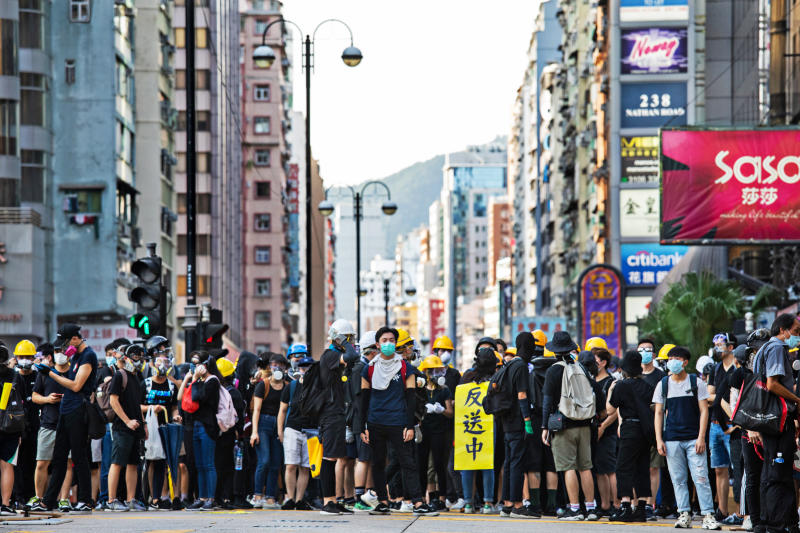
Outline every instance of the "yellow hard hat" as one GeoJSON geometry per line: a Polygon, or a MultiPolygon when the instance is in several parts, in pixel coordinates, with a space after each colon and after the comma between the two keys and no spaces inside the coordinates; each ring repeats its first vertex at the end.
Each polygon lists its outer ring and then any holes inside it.
{"type": "Polygon", "coordinates": [[[407,331],[403,329],[397,328],[398,338],[396,343],[396,347],[401,347],[407,344],[413,340],[407,331]]]}
{"type": "Polygon", "coordinates": [[[600,348],[608,350],[607,342],[602,338],[598,337],[592,337],[587,340],[585,344],[584,350],[589,351],[594,348],[600,348]]]}
{"type": "Polygon", "coordinates": [[[517,348],[515,347],[508,347],[505,352],[506,355],[511,355],[516,356],[517,354],[517,348]]]}
{"type": "Polygon", "coordinates": [[[231,375],[235,371],[236,365],[228,359],[223,357],[216,360],[217,369],[223,377],[227,377],[231,375]]]}
{"type": "Polygon", "coordinates": [[[555,357],[555,353],[545,348],[544,353],[544,357],[555,357]]]}
{"type": "Polygon", "coordinates": [[[34,344],[29,340],[21,340],[16,346],[14,350],[14,356],[36,356],[36,348],[34,344]]]}
{"type": "Polygon", "coordinates": [[[434,355],[431,355],[426,357],[418,367],[419,370],[423,370],[437,368],[443,368],[444,364],[438,356],[434,355]]]}
{"type": "Polygon", "coordinates": [[[538,329],[532,332],[535,341],[535,345],[543,347],[547,343],[548,339],[546,334],[541,330],[538,329]]]}
{"type": "Polygon", "coordinates": [[[504,360],[500,353],[496,351],[494,351],[495,355],[497,359],[497,366],[501,366],[504,364],[504,360]]]}
{"type": "Polygon", "coordinates": [[[668,354],[671,349],[675,347],[675,345],[673,344],[665,344],[659,351],[657,358],[659,360],[664,360],[668,359],[668,354]]]}
{"type": "Polygon", "coordinates": [[[454,347],[452,342],[450,338],[446,336],[440,336],[435,339],[432,349],[434,350],[441,349],[453,351],[454,347]]]}

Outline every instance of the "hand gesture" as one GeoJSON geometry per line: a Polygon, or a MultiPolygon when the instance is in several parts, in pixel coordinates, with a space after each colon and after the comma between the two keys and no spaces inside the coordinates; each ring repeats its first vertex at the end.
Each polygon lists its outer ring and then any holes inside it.
{"type": "Polygon", "coordinates": [[[52,393],[48,395],[46,399],[48,403],[53,404],[60,403],[61,399],[60,395],[56,393],[52,393]]]}
{"type": "Polygon", "coordinates": [[[133,431],[136,431],[140,426],[140,424],[138,420],[133,419],[129,419],[127,423],[126,421],[126,426],[133,431]]]}
{"type": "Polygon", "coordinates": [[[257,433],[255,432],[253,432],[250,439],[251,446],[256,446],[259,442],[259,437],[257,433]]]}
{"type": "Polygon", "coordinates": [[[363,433],[361,433],[361,437],[362,441],[366,444],[369,444],[369,435],[368,430],[365,429],[363,433]]]}
{"type": "Polygon", "coordinates": [[[404,442],[409,442],[413,440],[415,436],[415,432],[413,428],[409,429],[408,428],[404,430],[404,442]]]}

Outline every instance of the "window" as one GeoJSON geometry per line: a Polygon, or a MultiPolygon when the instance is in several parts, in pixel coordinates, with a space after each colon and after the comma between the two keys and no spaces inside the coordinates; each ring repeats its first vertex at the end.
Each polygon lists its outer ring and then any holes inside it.
{"type": "Polygon", "coordinates": [[[70,0],[70,21],[73,22],[87,23],[90,21],[91,13],[91,4],[90,0],[70,0]]]}
{"type": "Polygon", "coordinates": [[[17,20],[3,19],[0,22],[0,75],[16,76],[18,72],[17,53],[17,20]]]}
{"type": "Polygon", "coordinates": [[[263,214],[255,214],[254,219],[255,220],[254,227],[255,231],[263,231],[267,232],[271,231],[271,215],[267,213],[266,214],[262,213],[263,214]]]}
{"type": "Polygon", "coordinates": [[[270,117],[254,117],[254,134],[270,134],[270,117]]]}
{"type": "Polygon", "coordinates": [[[196,28],[195,34],[196,38],[196,42],[195,45],[197,49],[203,49],[208,48],[208,28],[196,28]]]}
{"type": "Polygon", "coordinates": [[[44,49],[43,34],[42,0],[20,0],[19,5],[20,48],[44,49]]]}
{"type": "MultiPolygon", "coordinates": [[[[197,235],[196,253],[200,255],[211,255],[211,235],[206,234],[197,235]]],[[[178,249],[177,251],[178,255],[187,255],[187,235],[178,235],[178,249]]]]}
{"type": "MultiPolygon", "coordinates": [[[[208,275],[197,275],[195,278],[196,285],[195,296],[210,296],[210,279],[208,275]]],[[[177,290],[178,296],[187,296],[186,287],[186,275],[177,275],[177,290]]]]}
{"type": "Polygon", "coordinates": [[[208,90],[210,87],[210,69],[200,69],[195,71],[196,77],[196,90],[208,90]]]}
{"type": "Polygon", "coordinates": [[[45,152],[41,151],[27,150],[21,150],[21,202],[27,202],[44,203],[44,198],[45,152]]]}
{"type": "Polygon", "coordinates": [[[0,100],[0,155],[6,155],[17,156],[17,139],[18,133],[17,110],[17,102],[12,100],[0,100]]]}
{"type": "Polygon", "coordinates": [[[266,102],[270,101],[271,93],[270,89],[270,85],[256,85],[254,88],[254,100],[257,101],[266,101],[266,102]]]}
{"type": "Polygon", "coordinates": [[[196,111],[196,127],[197,131],[210,131],[210,115],[209,111],[196,111]]]}
{"type": "Polygon", "coordinates": [[[254,329],[271,329],[271,311],[256,311],[254,318],[254,329]]]}
{"type": "Polygon", "coordinates": [[[265,30],[268,25],[269,21],[265,19],[258,19],[256,20],[255,21],[255,34],[259,36],[262,36],[265,30]]]}
{"type": "Polygon", "coordinates": [[[256,181],[255,184],[255,197],[263,199],[269,199],[271,195],[271,191],[270,182],[266,181],[256,181]]]}
{"type": "Polygon", "coordinates": [[[271,350],[271,344],[256,344],[255,347],[255,353],[260,355],[266,352],[270,352],[271,350]]]}
{"type": "MultiPolygon", "coordinates": [[[[210,214],[211,210],[211,194],[207,193],[197,193],[195,206],[196,214],[210,214]]],[[[179,214],[186,214],[186,194],[180,192],[177,197],[177,210],[179,214]]]]}
{"type": "Polygon", "coordinates": [[[175,71],[175,79],[176,89],[186,89],[186,72],[183,68],[175,71]]]}
{"type": "Polygon", "coordinates": [[[270,149],[255,149],[255,166],[270,166],[270,149]]]}
{"type": "Polygon", "coordinates": [[[267,297],[271,296],[271,279],[255,279],[255,294],[258,296],[262,296],[267,297]]]}
{"type": "Polygon", "coordinates": [[[69,190],[63,190],[64,196],[63,208],[64,212],[72,214],[100,214],[102,211],[102,189],[69,190]]]}
{"type": "Polygon", "coordinates": [[[45,126],[45,101],[44,97],[45,83],[44,76],[39,74],[22,73],[20,77],[21,94],[20,107],[21,107],[20,120],[21,124],[28,125],[45,126]]]}
{"type": "Polygon", "coordinates": [[[185,173],[186,171],[186,153],[177,153],[176,155],[177,163],[175,167],[176,172],[185,173]]]}
{"type": "Polygon", "coordinates": [[[211,156],[210,152],[198,152],[196,162],[196,171],[200,173],[211,173],[211,156]]]}
{"type": "Polygon", "coordinates": [[[65,62],[65,80],[66,84],[70,85],[75,83],[75,71],[76,69],[75,60],[71,59],[67,59],[65,62]]]}
{"type": "Polygon", "coordinates": [[[271,246],[259,246],[255,248],[255,264],[271,264],[271,246]]]}

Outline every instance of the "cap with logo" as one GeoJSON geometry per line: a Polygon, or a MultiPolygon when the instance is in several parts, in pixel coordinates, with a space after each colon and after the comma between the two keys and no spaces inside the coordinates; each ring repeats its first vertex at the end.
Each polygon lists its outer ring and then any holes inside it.
{"type": "Polygon", "coordinates": [[[56,339],[53,341],[53,345],[60,348],[74,337],[81,337],[81,328],[77,324],[67,323],[61,326],[58,330],[56,339]]]}

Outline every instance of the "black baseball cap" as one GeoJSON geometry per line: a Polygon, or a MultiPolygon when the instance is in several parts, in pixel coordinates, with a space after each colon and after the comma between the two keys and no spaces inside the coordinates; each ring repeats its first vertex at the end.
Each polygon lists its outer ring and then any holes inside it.
{"type": "Polygon", "coordinates": [[[60,347],[70,340],[76,336],[81,337],[81,329],[79,325],[71,323],[66,323],[61,326],[58,330],[56,339],[52,342],[55,347],[60,347]]]}

